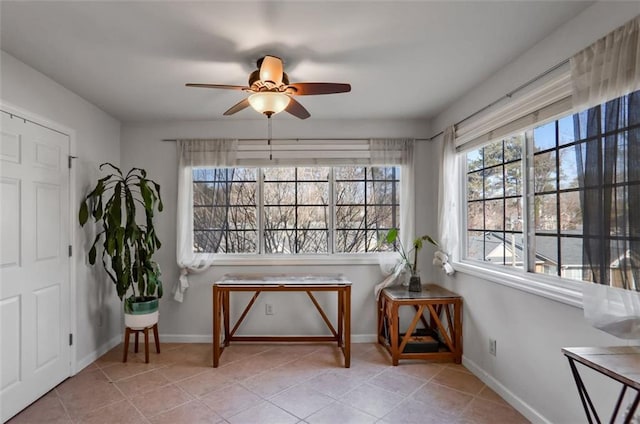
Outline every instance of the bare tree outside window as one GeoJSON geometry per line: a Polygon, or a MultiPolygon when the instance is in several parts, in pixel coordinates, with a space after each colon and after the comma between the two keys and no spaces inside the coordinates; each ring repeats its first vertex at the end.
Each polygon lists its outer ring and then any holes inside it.
{"type": "MultiPolygon", "coordinates": [[[[390,228],[400,228],[400,211],[400,167],[377,167],[343,166],[332,167],[214,168],[198,168],[193,171],[194,239],[194,252],[223,253],[263,253],[270,254],[351,253],[371,252],[379,249],[378,241],[390,228]]],[[[385,250],[394,248],[384,245],[385,250]]]]}

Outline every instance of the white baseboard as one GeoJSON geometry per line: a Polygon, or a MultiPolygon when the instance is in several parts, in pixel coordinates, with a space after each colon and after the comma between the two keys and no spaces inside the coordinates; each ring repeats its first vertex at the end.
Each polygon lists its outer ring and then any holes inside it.
{"type": "Polygon", "coordinates": [[[465,367],[475,375],[489,387],[497,393],[508,403],[533,423],[538,423],[551,424],[550,421],[512,392],[506,387],[474,362],[463,355],[462,362],[465,367]]]}
{"type": "MultiPolygon", "coordinates": [[[[174,343],[212,343],[212,335],[208,334],[202,335],[168,334],[161,334],[159,336],[161,342],[174,343]]],[[[351,343],[373,343],[377,341],[376,334],[355,334],[351,336],[351,343]]]]}
{"type": "Polygon", "coordinates": [[[94,362],[103,355],[116,346],[121,343],[123,335],[119,334],[100,346],[95,350],[84,357],[80,360],[76,362],[75,366],[72,371],[74,376],[80,371],[94,362]]]}

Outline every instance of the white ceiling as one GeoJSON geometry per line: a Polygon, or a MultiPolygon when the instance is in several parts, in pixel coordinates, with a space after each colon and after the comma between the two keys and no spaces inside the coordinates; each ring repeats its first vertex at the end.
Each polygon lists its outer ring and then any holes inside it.
{"type": "Polygon", "coordinates": [[[315,118],[430,118],[592,3],[579,1],[365,2],[189,2],[185,1],[141,2],[64,2],[4,1],[0,3],[0,44],[2,49],[63,85],[122,121],[241,119],[261,118],[255,111],[247,109],[229,118],[221,116],[224,111],[245,96],[244,92],[185,88],[185,82],[219,83],[244,85],[258,58],[266,54],[283,57],[291,81],[350,82],[352,93],[298,98],[315,118]]]}

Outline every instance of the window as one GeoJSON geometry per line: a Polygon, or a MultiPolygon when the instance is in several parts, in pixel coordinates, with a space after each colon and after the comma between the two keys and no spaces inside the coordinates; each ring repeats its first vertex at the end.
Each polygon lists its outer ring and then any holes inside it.
{"type": "Polygon", "coordinates": [[[192,172],[193,186],[193,253],[331,254],[371,252],[377,248],[379,239],[391,228],[400,228],[400,167],[368,167],[362,166],[308,167],[223,168],[194,168],[192,172]]]}
{"type": "Polygon", "coordinates": [[[591,109],[550,122],[509,138],[487,144],[466,154],[466,245],[465,258],[497,266],[521,268],[530,272],[554,275],[575,280],[596,282],[636,290],[640,288],[640,92],[635,92],[591,109]],[[527,181],[523,171],[527,162],[533,170],[527,181]],[[525,227],[533,236],[526,238],[525,227]]]}

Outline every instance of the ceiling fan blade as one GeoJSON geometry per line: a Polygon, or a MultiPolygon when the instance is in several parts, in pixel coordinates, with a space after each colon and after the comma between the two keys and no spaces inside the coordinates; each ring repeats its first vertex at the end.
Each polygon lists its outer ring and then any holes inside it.
{"type": "Polygon", "coordinates": [[[351,90],[351,84],[342,83],[309,82],[308,82],[291,83],[288,87],[295,89],[289,94],[300,95],[311,95],[330,94],[350,92],[351,90]]]}
{"type": "Polygon", "coordinates": [[[224,112],[224,115],[227,116],[234,114],[246,108],[250,105],[249,102],[248,98],[245,98],[224,112]]]}
{"type": "Polygon", "coordinates": [[[205,88],[218,89],[242,90],[246,90],[250,88],[246,86],[229,85],[219,84],[207,84],[191,83],[187,83],[186,86],[189,87],[205,88]]]}
{"type": "Polygon", "coordinates": [[[290,100],[288,105],[285,110],[289,113],[301,119],[305,119],[310,117],[310,113],[297,101],[289,96],[290,100]]]}
{"type": "Polygon", "coordinates": [[[262,60],[260,68],[260,79],[264,82],[270,81],[278,86],[282,83],[283,71],[283,64],[281,59],[277,57],[266,55],[262,60]]]}

